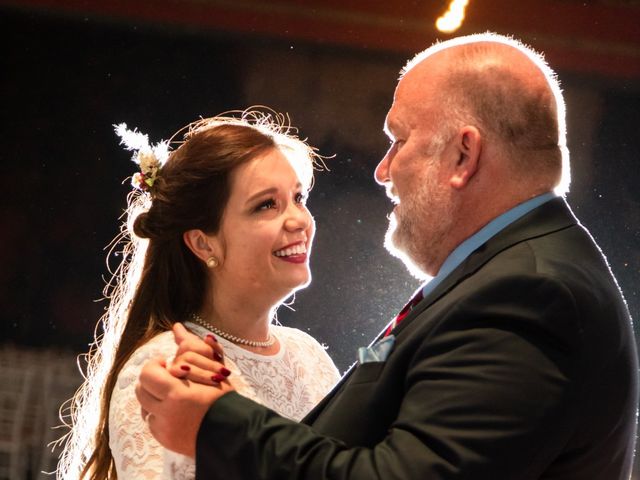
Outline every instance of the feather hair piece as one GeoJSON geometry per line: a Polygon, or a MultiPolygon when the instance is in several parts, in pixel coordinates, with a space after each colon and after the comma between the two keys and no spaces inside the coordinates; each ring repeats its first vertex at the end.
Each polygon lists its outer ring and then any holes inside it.
{"type": "Polygon", "coordinates": [[[161,168],[169,157],[169,141],[162,141],[154,145],[150,145],[148,136],[136,130],[129,130],[125,122],[114,126],[115,132],[121,139],[120,143],[128,150],[134,152],[132,160],[140,166],[140,172],[135,173],[132,178],[132,183],[134,187],[144,191],[149,191],[153,186],[160,172],[161,168]]]}

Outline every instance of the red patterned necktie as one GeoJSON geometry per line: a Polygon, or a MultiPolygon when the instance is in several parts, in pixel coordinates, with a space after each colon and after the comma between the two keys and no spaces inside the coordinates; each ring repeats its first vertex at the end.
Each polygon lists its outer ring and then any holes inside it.
{"type": "Polygon", "coordinates": [[[388,336],[392,330],[396,327],[423,298],[423,293],[421,288],[414,296],[402,309],[387,329],[384,336],[388,336]]]}

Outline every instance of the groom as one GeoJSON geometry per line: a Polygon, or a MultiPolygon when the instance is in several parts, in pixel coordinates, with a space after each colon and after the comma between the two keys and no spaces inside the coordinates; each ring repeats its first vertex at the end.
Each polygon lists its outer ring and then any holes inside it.
{"type": "Polygon", "coordinates": [[[395,204],[386,246],[414,272],[433,276],[390,327],[389,334],[362,355],[361,361],[299,425],[235,393],[174,379],[157,361],[145,365],[137,396],[150,415],[151,432],[168,448],[196,457],[197,479],[475,479],[573,479],[612,480],[628,478],[632,467],[638,398],[636,349],[628,311],[607,263],[586,230],[578,223],[561,196],[568,184],[568,154],[565,144],[564,105],[556,78],[539,56],[516,41],[488,33],[441,42],[415,57],[403,70],[384,129],[394,143],[374,173],[395,204]]]}

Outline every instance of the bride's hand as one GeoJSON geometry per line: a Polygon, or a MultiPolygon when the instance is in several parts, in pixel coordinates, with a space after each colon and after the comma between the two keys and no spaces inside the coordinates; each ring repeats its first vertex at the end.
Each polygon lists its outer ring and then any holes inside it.
{"type": "Polygon", "coordinates": [[[141,406],[141,414],[153,436],[166,448],[190,457],[195,458],[197,433],[203,418],[210,406],[222,396],[234,389],[226,381],[220,382],[217,386],[194,383],[184,378],[177,379],[167,371],[165,363],[161,359],[155,358],[146,362],[142,369],[136,389],[136,396],[141,406]]]}
{"type": "Polygon", "coordinates": [[[231,373],[224,365],[223,347],[211,336],[207,336],[204,341],[190,332],[180,323],[176,323],[173,328],[173,332],[178,349],[175,357],[168,370],[174,377],[186,379],[206,385],[217,385],[225,381],[231,373]]]}

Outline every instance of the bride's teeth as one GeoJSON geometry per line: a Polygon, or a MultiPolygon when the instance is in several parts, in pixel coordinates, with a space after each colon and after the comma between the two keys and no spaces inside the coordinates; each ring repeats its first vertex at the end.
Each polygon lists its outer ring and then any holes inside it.
{"type": "Polygon", "coordinates": [[[299,254],[306,253],[306,247],[304,244],[300,244],[292,247],[291,247],[274,252],[275,255],[279,257],[288,256],[296,254],[299,254]]]}

